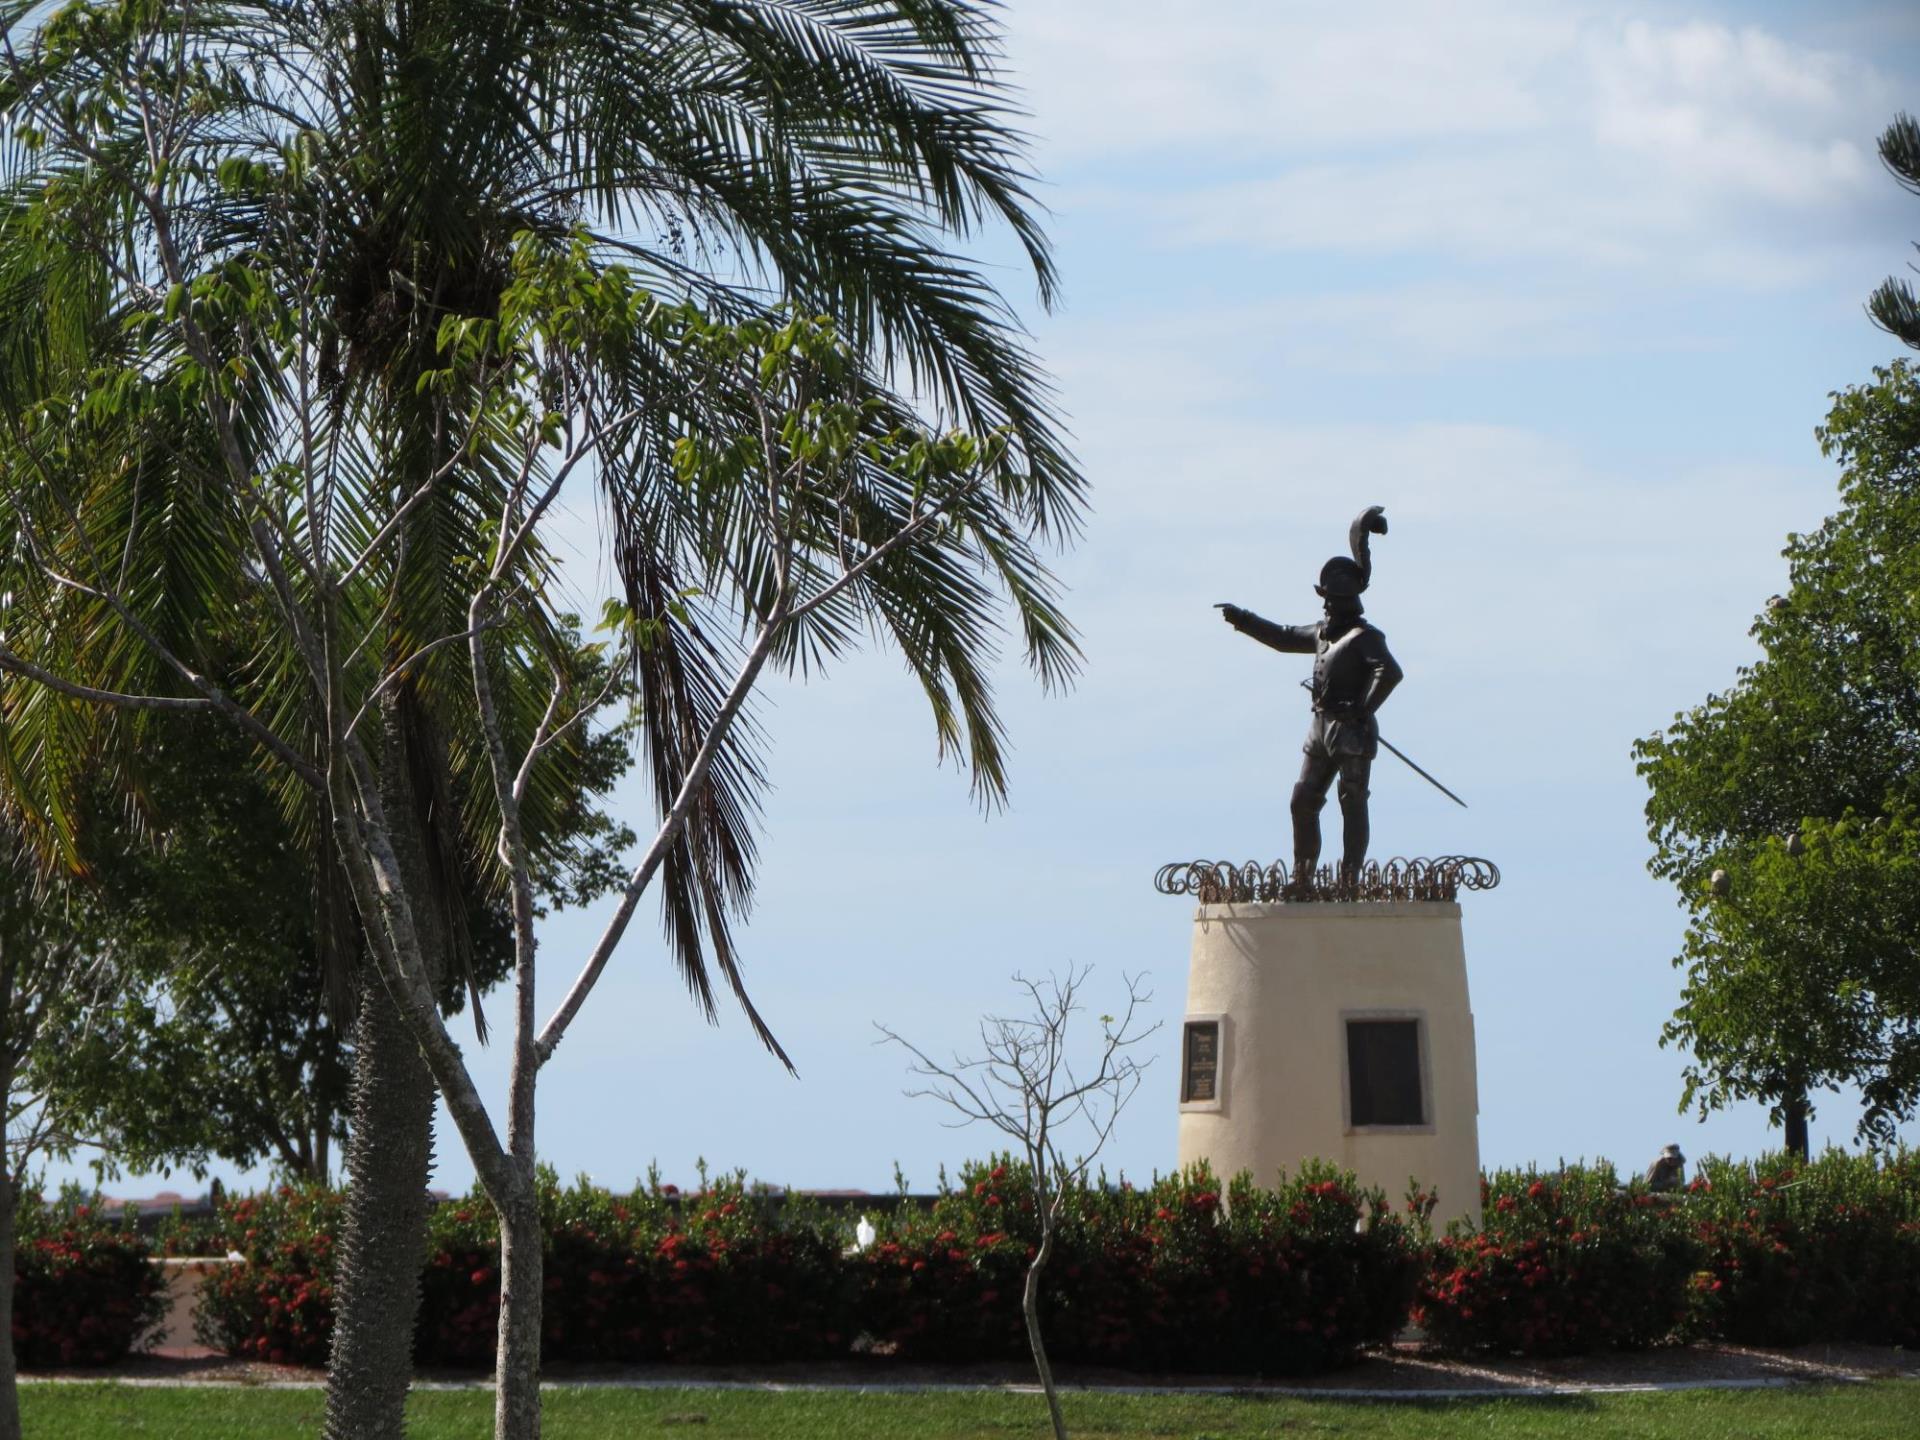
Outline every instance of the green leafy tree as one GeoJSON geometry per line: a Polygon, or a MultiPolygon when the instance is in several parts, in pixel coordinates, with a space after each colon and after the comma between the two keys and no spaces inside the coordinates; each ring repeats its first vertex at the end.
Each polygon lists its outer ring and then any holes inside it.
{"type": "Polygon", "coordinates": [[[534,1185],[534,1084],[652,888],[688,985],[711,1007],[710,965],[746,1003],[728,927],[750,894],[759,763],[744,709],[765,667],[812,670],[874,632],[895,644],[985,799],[1004,791],[1003,739],[987,676],[1004,600],[1042,678],[1070,675],[1076,652],[1038,551],[1075,528],[1083,488],[1055,433],[1046,387],[993,287],[945,245],[983,222],[1005,223],[1027,248],[1044,296],[1053,284],[993,63],[997,36],[984,8],[957,0],[678,3],[154,4],[70,5],[36,27],[20,3],[6,101],[9,218],[0,227],[0,404],[10,423],[1,475],[12,534],[3,647],[12,803],[61,852],[76,756],[124,757],[156,713],[206,710],[239,727],[332,842],[378,968],[358,1012],[351,1184],[327,1433],[359,1439],[400,1433],[431,1091],[436,1083],[502,1221],[499,1433],[536,1434],[540,1268],[534,1185]],[[597,485],[619,588],[620,662],[634,674],[658,825],[566,999],[543,1025],[534,1010],[537,813],[567,788],[559,741],[592,725],[599,701],[552,635],[551,507],[575,473],[597,485]],[[514,917],[513,1069],[503,1141],[439,1012],[459,848],[497,861],[514,917]],[[263,616],[245,674],[216,685],[201,640],[238,610],[263,616]],[[890,391],[896,383],[925,398],[930,422],[890,391]]]}
{"type": "MultiPolygon", "coordinates": [[[[215,1158],[246,1168],[268,1162],[298,1180],[326,1180],[334,1144],[346,1136],[352,1059],[345,1044],[354,988],[345,981],[369,963],[356,922],[327,891],[333,859],[325,840],[292,826],[238,731],[213,717],[184,717],[146,737],[138,799],[100,793],[85,816],[81,839],[88,877],[67,887],[70,907],[84,915],[94,936],[88,943],[110,960],[115,984],[105,1004],[84,991],[57,998],[26,1063],[32,1088],[58,1096],[69,1124],[100,1140],[102,1163],[110,1171],[188,1167],[200,1175],[215,1158]]],[[[580,766],[578,802],[563,813],[565,844],[544,847],[540,892],[547,905],[581,904],[615,885],[617,853],[634,838],[597,807],[628,764],[626,737],[616,730],[592,736],[580,766]]],[[[465,875],[470,985],[446,984],[442,1010],[452,1015],[503,979],[512,963],[506,899],[490,874],[465,875]]]]}
{"type": "Polygon", "coordinates": [[[41,1087],[33,1071],[50,1033],[50,1018],[65,1008],[87,1008],[111,1002],[114,978],[65,884],[38,873],[29,847],[11,832],[0,828],[0,1097],[4,1097],[4,1147],[0,1149],[0,1440],[21,1440],[13,1327],[19,1211],[35,1162],[50,1157],[69,1157],[88,1140],[64,1108],[60,1096],[41,1087]]]}
{"type": "Polygon", "coordinates": [[[1860,1088],[1860,1134],[1884,1144],[1920,1102],[1920,795],[1920,373],[1902,361],[1835,397],[1819,442],[1842,467],[1839,510],[1811,533],[1788,537],[1789,590],[1771,601],[1754,625],[1763,655],[1732,684],[1634,748],[1650,793],[1647,810],[1655,874],[1675,882],[1690,917],[1678,964],[1687,974],[1681,1005],[1662,1037],[1691,1051],[1682,1106],[1711,1110],[1742,1099],[1766,1103],[1804,1154],[1809,1093],[1842,1084],[1860,1088]]]}

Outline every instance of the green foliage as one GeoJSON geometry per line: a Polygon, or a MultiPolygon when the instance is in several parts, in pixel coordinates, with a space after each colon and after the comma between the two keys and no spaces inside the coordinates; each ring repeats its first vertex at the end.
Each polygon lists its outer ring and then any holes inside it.
{"type": "Polygon", "coordinates": [[[226,1202],[221,1211],[213,1248],[242,1256],[245,1263],[217,1269],[203,1286],[195,1321],[196,1339],[232,1354],[277,1363],[324,1365],[332,1338],[335,1244],[344,1210],[343,1192],[317,1184],[280,1186],[277,1190],[226,1202]]]}
{"type": "MultiPolygon", "coordinates": [[[[653,1179],[625,1197],[542,1175],[548,1289],[543,1349],[546,1360],[772,1362],[846,1357],[861,1334],[882,1354],[947,1362],[1024,1356],[1020,1285],[1038,1235],[1030,1190],[1017,1163],[1005,1158],[964,1168],[962,1185],[927,1211],[905,1204],[876,1218],[881,1234],[865,1252],[854,1247],[854,1215],[828,1213],[799,1197],[749,1186],[736,1174],[687,1194],[653,1179]]],[[[1413,1229],[1336,1168],[1316,1165],[1269,1192],[1236,1180],[1233,1216],[1222,1215],[1220,1185],[1201,1168],[1141,1188],[1084,1186],[1071,1193],[1044,1293],[1051,1343],[1066,1360],[1137,1367],[1303,1374],[1349,1362],[1362,1346],[1388,1340],[1402,1319],[1419,1259],[1413,1229]]],[[[324,1356],[336,1199],[326,1192],[286,1189],[230,1204],[224,1232],[253,1262],[219,1278],[204,1309],[207,1342],[243,1355],[324,1356]]],[[[497,1224],[478,1194],[436,1207],[415,1352],[420,1363],[480,1367],[491,1361],[498,1317],[497,1224]]]]}
{"type": "MultiPolygon", "coordinates": [[[[1891,276],[1870,296],[1867,309],[1876,324],[1909,346],[1920,349],[1920,303],[1908,281],[1891,276]]],[[[1878,150],[1883,163],[1898,182],[1911,193],[1920,194],[1920,121],[1902,111],[1879,138],[1878,150]]]]}
{"type": "Polygon", "coordinates": [[[1487,1181],[1484,1223],[1479,1230],[1457,1225],[1433,1248],[1414,1315],[1445,1347],[1548,1355],[1653,1345],[1671,1337],[1702,1336],[1746,1344],[1798,1345],[1816,1341],[1911,1345],[1920,1333],[1920,1166],[1910,1152],[1858,1156],[1832,1149],[1810,1164],[1777,1153],[1747,1164],[1709,1156],[1684,1192],[1654,1195],[1638,1180],[1622,1187],[1609,1165],[1498,1172],[1487,1181]]]}
{"type": "Polygon", "coordinates": [[[1709,1158],[1687,1195],[1686,1219],[1695,1226],[1706,1252],[1696,1289],[1702,1328],[1738,1343],[1779,1346],[1834,1339],[1913,1348],[1920,1340],[1920,1157],[1903,1149],[1881,1162],[1832,1149],[1806,1165],[1793,1155],[1769,1155],[1748,1163],[1709,1158]]]}
{"type": "Polygon", "coordinates": [[[1689,1279],[1700,1266],[1700,1249],[1678,1216],[1675,1203],[1647,1191],[1639,1179],[1623,1187],[1611,1165],[1604,1162],[1550,1172],[1502,1170],[1483,1181],[1483,1221],[1478,1228],[1456,1221],[1433,1248],[1413,1314],[1439,1344],[1457,1350],[1487,1349],[1533,1355],[1572,1354],[1607,1348],[1636,1349],[1654,1345],[1681,1332],[1689,1316],[1689,1279]]]}
{"type": "Polygon", "coordinates": [[[1852,1084],[1862,1091],[1861,1135],[1884,1144],[1920,1100],[1920,992],[1913,986],[1920,929],[1916,805],[1920,805],[1920,566],[1920,373],[1902,361],[1836,397],[1819,439],[1841,466],[1841,508],[1812,533],[1788,537],[1789,588],[1755,622],[1763,655],[1730,686],[1634,747],[1645,781],[1653,873],[1675,882],[1690,919],[1680,965],[1687,977],[1681,1005],[1662,1037],[1692,1052],[1682,1106],[1711,1110],[1745,1098],[1780,1106],[1812,1089],[1852,1084]],[[1714,871],[1725,871],[1724,895],[1708,883],[1714,871]]]}
{"type": "MultiPolygon", "coordinates": [[[[1832,1150],[1807,1167],[1780,1155],[1745,1164],[1709,1158],[1686,1191],[1656,1196],[1603,1163],[1488,1176],[1483,1224],[1427,1238],[1418,1188],[1405,1214],[1323,1161],[1266,1189],[1244,1174],[1223,1188],[1201,1167],[1144,1186],[1090,1184],[1070,1191],[1041,1293],[1050,1350],[1067,1362],[1145,1370],[1297,1375],[1328,1370],[1393,1337],[1410,1313],[1446,1349],[1547,1355],[1647,1346],[1687,1335],[1772,1345],[1836,1340],[1912,1346],[1920,1319],[1920,1166],[1911,1153],[1851,1156],[1832,1150]]],[[[1025,1358],[1020,1291],[1039,1231],[1023,1166],[1007,1155],[968,1166],[929,1210],[903,1203],[873,1215],[879,1235],[864,1252],[854,1247],[855,1218],[726,1175],[688,1194],[653,1177],[626,1196],[541,1174],[548,1289],[546,1360],[769,1362],[846,1357],[860,1334],[872,1353],[939,1363],[1025,1358]]],[[[202,1340],[236,1354],[322,1364],[331,1323],[331,1277],[340,1192],[288,1186],[226,1204],[215,1232],[184,1248],[249,1258],[212,1279],[202,1306],[202,1340]]],[[[421,1363],[480,1368],[489,1363],[498,1315],[497,1224],[477,1193],[435,1207],[416,1350],[421,1363]]]]}
{"type": "MultiPolygon", "coordinates": [[[[106,1140],[104,1168],[143,1171],[183,1164],[201,1175],[214,1157],[245,1167],[269,1161],[296,1178],[315,1178],[328,1168],[330,1143],[344,1139],[350,1060],[335,1010],[338,973],[369,962],[352,917],[331,915],[325,870],[334,863],[326,840],[292,824],[239,734],[216,717],[183,717],[149,729],[140,755],[137,805],[98,787],[78,833],[89,876],[66,886],[66,910],[38,913],[42,925],[67,922],[90,952],[110,948],[114,980],[103,1002],[80,990],[61,997],[26,1064],[29,1083],[57,1097],[70,1129],[106,1140]]],[[[582,903],[617,883],[619,850],[632,840],[598,805],[627,764],[623,737],[609,732],[591,737],[579,756],[580,791],[548,820],[561,830],[538,833],[541,893],[554,904],[582,903]]],[[[479,992],[493,987],[511,968],[510,918],[494,875],[469,872],[463,879],[469,982],[479,992]]],[[[464,1008],[467,990],[449,982],[443,997],[449,1013],[464,1008]]]]}
{"type": "MultiPolygon", "coordinates": [[[[1419,1253],[1410,1227],[1389,1212],[1383,1195],[1356,1186],[1352,1175],[1316,1161],[1267,1190],[1243,1173],[1228,1186],[1225,1207],[1220,1182],[1203,1166],[1158,1179],[1147,1187],[1080,1185],[1068,1190],[1040,1295],[1049,1355],[1058,1360],[1136,1369],[1311,1374],[1351,1362],[1362,1346],[1388,1341],[1404,1319],[1419,1253]]],[[[1027,1265],[1040,1238],[1024,1164],[1006,1155],[962,1170],[962,1185],[926,1213],[902,1208],[869,1256],[866,1329],[907,1358],[946,1361],[1019,1358],[1027,1353],[1019,1301],[1027,1265]]]]}
{"type": "MultiPolygon", "coordinates": [[[[840,1258],[850,1238],[848,1222],[818,1212],[801,1197],[751,1189],[740,1175],[721,1177],[704,1190],[683,1195],[655,1179],[626,1196],[612,1195],[581,1180],[563,1191],[550,1171],[541,1176],[548,1302],[544,1314],[544,1354],[550,1359],[622,1362],[676,1360],[709,1363],[819,1360],[844,1354],[850,1342],[852,1280],[840,1258]]],[[[436,1208],[416,1353],[420,1361],[481,1368],[493,1360],[498,1320],[497,1226],[481,1194],[436,1208]]]]}
{"type": "Polygon", "coordinates": [[[110,1365],[123,1359],[159,1323],[164,1303],[164,1278],[149,1261],[150,1247],[133,1227],[131,1213],[117,1218],[103,1212],[98,1198],[69,1186],[51,1203],[29,1196],[19,1203],[12,1325],[16,1362],[26,1368],[110,1365]]]}
{"type": "MultiPolygon", "coordinates": [[[[725,698],[740,623],[762,618],[785,547],[814,606],[781,635],[778,663],[810,670],[874,633],[894,640],[928,699],[942,753],[958,756],[988,803],[1005,793],[1004,738],[990,683],[1003,601],[1031,665],[1050,685],[1072,676],[1078,653],[1039,550],[1075,532],[1085,485],[1062,445],[1047,383],[987,274],[946,245],[986,224],[1011,229],[1047,299],[1055,282],[999,76],[992,8],[971,1],[535,7],[493,0],[409,8],[230,3],[189,7],[74,2],[23,28],[5,108],[0,194],[0,413],[7,452],[0,521],[44,540],[4,575],[0,619],[22,662],[0,697],[0,777],[46,852],[71,863],[72,782],[103,752],[127,754],[139,728],[47,694],[42,672],[157,705],[194,700],[161,648],[225,680],[279,773],[334,764],[316,690],[356,712],[377,686],[401,681],[411,730],[452,773],[435,796],[444,849],[487,866],[496,832],[463,648],[463,606],[531,497],[575,467],[598,487],[643,722],[633,733],[664,813],[725,698]],[[884,544],[937,488],[943,466],[985,471],[993,479],[922,543],[899,548],[840,594],[819,596],[844,563],[884,544]],[[803,465],[792,537],[762,524],[755,445],[803,465]],[[207,638],[232,635],[235,614],[253,617],[233,673],[207,663],[207,638]],[[64,590],[31,562],[44,555],[127,603],[64,590]],[[154,104],[169,111],[162,162],[147,144],[154,104]],[[302,625],[341,672],[316,678],[302,625]],[[927,426],[896,385],[943,418],[927,426]]],[[[729,925],[750,899],[761,768],[752,726],[731,729],[659,881],[670,940],[692,990],[710,1007],[709,956],[738,991],[729,925]]],[[[487,651],[504,676],[509,749],[529,739],[556,668],[577,697],[594,693],[554,633],[554,564],[540,525],[501,578],[487,651]]],[[[574,789],[564,766],[538,766],[530,806],[559,806],[574,789]]]]}

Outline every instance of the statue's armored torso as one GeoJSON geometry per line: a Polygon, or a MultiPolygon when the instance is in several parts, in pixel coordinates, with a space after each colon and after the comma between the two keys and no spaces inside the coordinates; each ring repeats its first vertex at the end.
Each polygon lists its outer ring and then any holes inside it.
{"type": "Polygon", "coordinates": [[[1334,638],[1327,638],[1328,621],[1316,624],[1316,643],[1311,685],[1315,709],[1337,712],[1358,710],[1366,699],[1375,678],[1391,660],[1383,632],[1362,619],[1334,638]]]}
{"type": "Polygon", "coordinates": [[[1329,640],[1327,634],[1331,621],[1316,624],[1315,656],[1310,686],[1315,717],[1303,748],[1310,753],[1319,750],[1330,755],[1357,755],[1371,758],[1378,750],[1378,726],[1366,703],[1377,680],[1391,667],[1397,672],[1382,631],[1360,619],[1329,640]]]}

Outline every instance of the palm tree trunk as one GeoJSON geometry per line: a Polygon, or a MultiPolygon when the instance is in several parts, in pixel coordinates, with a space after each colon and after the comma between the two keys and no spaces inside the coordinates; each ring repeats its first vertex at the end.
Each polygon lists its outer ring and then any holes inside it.
{"type": "MultiPolygon", "coordinates": [[[[418,1044],[374,964],[363,967],[354,1034],[354,1071],[346,1152],[347,1195],[335,1286],[335,1322],[327,1389],[325,1440],[402,1440],[425,1250],[428,1182],[432,1167],[435,1084],[418,1044]]],[[[426,839],[408,774],[396,700],[383,701],[386,755],[380,774],[383,802],[430,976],[436,985],[444,974],[445,942],[427,875],[426,839]]]]}

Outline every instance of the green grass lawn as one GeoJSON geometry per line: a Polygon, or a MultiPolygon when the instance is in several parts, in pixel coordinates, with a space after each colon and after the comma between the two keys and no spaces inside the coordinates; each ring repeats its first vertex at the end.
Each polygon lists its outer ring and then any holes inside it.
{"type": "MultiPolygon", "coordinates": [[[[1471,1440],[1533,1440],[1537,1437],[1618,1437],[1622,1440],[1875,1440],[1920,1436],[1920,1382],[1885,1382],[1848,1386],[1545,1399],[1365,1404],[1319,1400],[1069,1394],[1065,1414],[1077,1440],[1160,1437],[1202,1440],[1231,1437],[1363,1436],[1394,1440],[1471,1436],[1471,1440]]],[[[548,1393],[546,1440],[619,1440],[658,1434],[696,1440],[997,1440],[1046,1435],[1044,1407],[1038,1396],[991,1393],[890,1394],[563,1390],[548,1393]]],[[[229,1389],[157,1390],[101,1384],[25,1386],[21,1398],[27,1439],[265,1440],[317,1436],[323,1404],[320,1392],[229,1389]]],[[[412,1434],[419,1440],[480,1440],[490,1435],[491,1395],[483,1392],[423,1393],[414,1398],[412,1434]]]]}

